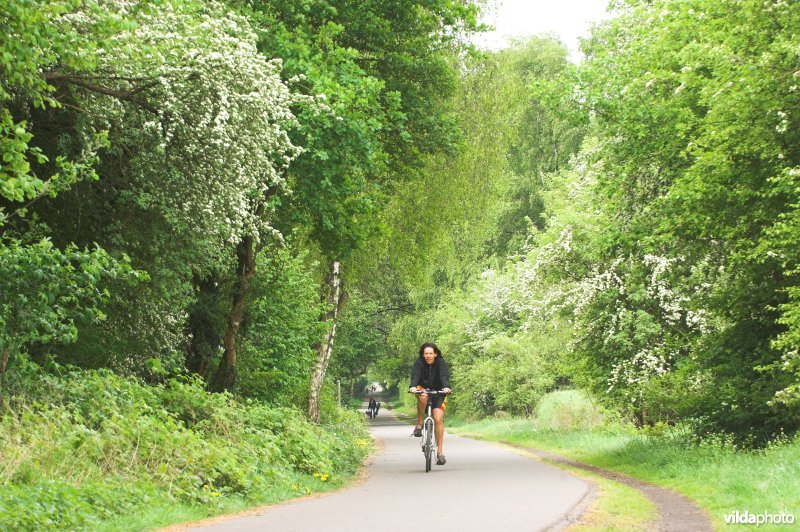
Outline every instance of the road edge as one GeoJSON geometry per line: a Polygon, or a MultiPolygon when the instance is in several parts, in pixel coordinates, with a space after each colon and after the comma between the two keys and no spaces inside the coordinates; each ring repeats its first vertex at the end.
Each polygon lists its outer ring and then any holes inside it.
{"type": "MultiPolygon", "coordinates": [[[[639,492],[656,506],[658,514],[655,524],[655,530],[666,532],[676,532],[688,530],[700,532],[713,531],[713,522],[707,512],[686,496],[668,488],[663,487],[614,471],[583,463],[546,451],[501,440],[496,443],[521,451],[528,453],[541,460],[563,465],[592,473],[609,480],[623,484],[639,492]]],[[[581,524],[580,519],[569,523],[569,526],[581,524]]],[[[586,516],[587,507],[580,517],[586,516]]],[[[553,525],[558,526],[559,521],[553,525]]]]}
{"type": "Polygon", "coordinates": [[[342,487],[329,491],[314,493],[269,504],[262,504],[238,512],[222,514],[199,520],[179,523],[156,529],[157,532],[182,532],[197,527],[208,526],[234,519],[259,514],[274,508],[303,501],[323,498],[334,495],[359,487],[369,479],[369,470],[376,457],[384,452],[384,447],[382,442],[373,438],[374,447],[359,469],[342,487]]]}

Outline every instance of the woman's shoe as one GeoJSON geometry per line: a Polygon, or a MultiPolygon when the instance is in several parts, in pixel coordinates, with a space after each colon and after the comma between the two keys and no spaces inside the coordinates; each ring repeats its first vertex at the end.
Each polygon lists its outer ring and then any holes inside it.
{"type": "Polygon", "coordinates": [[[438,453],[437,454],[437,459],[436,464],[439,465],[445,465],[446,461],[444,454],[438,453]]]}

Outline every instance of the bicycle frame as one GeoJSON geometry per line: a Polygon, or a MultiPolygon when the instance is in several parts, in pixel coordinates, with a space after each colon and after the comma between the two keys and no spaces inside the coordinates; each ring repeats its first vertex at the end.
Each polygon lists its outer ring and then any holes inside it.
{"type": "MultiPolygon", "coordinates": [[[[431,469],[431,465],[433,453],[437,446],[435,431],[435,422],[432,416],[433,407],[429,398],[426,405],[426,416],[423,421],[422,428],[421,449],[425,457],[426,469],[424,470],[428,473],[431,469]]],[[[426,390],[424,391],[411,392],[420,395],[425,394],[429,396],[442,395],[446,395],[443,391],[426,390]]]]}

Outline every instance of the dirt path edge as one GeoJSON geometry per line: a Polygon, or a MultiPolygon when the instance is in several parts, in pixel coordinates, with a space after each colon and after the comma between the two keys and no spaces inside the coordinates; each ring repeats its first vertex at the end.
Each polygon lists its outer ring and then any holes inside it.
{"type": "MultiPolygon", "coordinates": [[[[668,489],[616,472],[569,459],[565,457],[541,450],[505,441],[497,442],[529,453],[539,458],[590,472],[600,476],[626,485],[640,492],[657,506],[658,516],[654,529],[663,532],[702,531],[712,531],[713,527],[710,517],[691,500],[687,497],[668,489]]],[[[580,522],[580,518],[589,506],[585,498],[560,522],[553,525],[557,528],[580,522]]]]}

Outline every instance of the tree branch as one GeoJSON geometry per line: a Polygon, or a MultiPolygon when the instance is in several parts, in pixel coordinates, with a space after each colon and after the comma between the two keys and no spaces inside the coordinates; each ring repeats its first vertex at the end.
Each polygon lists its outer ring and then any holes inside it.
{"type": "Polygon", "coordinates": [[[45,74],[45,78],[49,81],[63,81],[86,89],[90,91],[110,96],[123,101],[127,101],[154,114],[158,114],[158,109],[136,95],[140,92],[157,84],[157,82],[152,82],[141,87],[138,87],[130,91],[122,91],[86,81],[85,77],[54,72],[45,74]]]}

